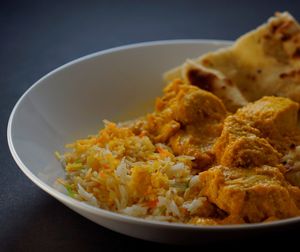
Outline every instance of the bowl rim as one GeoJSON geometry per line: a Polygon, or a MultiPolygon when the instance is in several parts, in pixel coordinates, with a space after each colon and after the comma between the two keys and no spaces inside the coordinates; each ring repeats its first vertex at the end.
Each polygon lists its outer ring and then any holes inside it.
{"type": "Polygon", "coordinates": [[[114,212],[92,206],[74,199],[55,189],[44,182],[30,171],[30,169],[23,163],[14,146],[12,134],[12,125],[15,114],[24,98],[36,87],[43,84],[43,81],[49,77],[57,73],[78,63],[107,54],[118,52],[130,49],[153,46],[157,46],[175,44],[221,44],[225,46],[229,46],[232,45],[233,41],[212,39],[174,39],[172,40],[163,40],[143,42],[135,43],[111,48],[92,53],[78,58],[66,63],[61,66],[56,68],[45,75],[28,88],[18,100],[14,106],[9,118],[7,128],[7,140],[10,151],[13,158],[23,173],[35,184],[44,191],[63,203],[87,212],[92,214],[101,216],[103,218],[110,219],[117,221],[129,223],[137,225],[152,226],[164,228],[177,229],[207,231],[245,230],[246,229],[258,229],[276,227],[285,225],[295,223],[300,221],[300,217],[294,217],[286,219],[262,223],[244,224],[222,225],[211,226],[164,222],[155,220],[148,220],[136,217],[129,216],[114,212]]]}

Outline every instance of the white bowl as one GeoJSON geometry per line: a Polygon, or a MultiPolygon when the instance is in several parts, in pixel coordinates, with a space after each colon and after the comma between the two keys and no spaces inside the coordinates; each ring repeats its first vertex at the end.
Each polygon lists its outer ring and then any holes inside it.
{"type": "Polygon", "coordinates": [[[231,42],[204,40],[176,40],[170,41],[150,42],[120,47],[92,54],[69,63],[51,72],[34,84],[19,100],[12,111],[8,125],[8,141],[11,153],[20,168],[35,184],[67,206],[83,216],[103,226],[121,233],[148,240],[171,243],[194,243],[225,238],[235,235],[247,235],[251,232],[297,222],[300,218],[295,218],[276,222],[259,224],[222,226],[198,226],[150,221],[126,216],[93,207],[75,200],[54,189],[53,184],[57,177],[65,175],[54,155],[54,150],[62,151],[65,144],[79,138],[98,131],[102,125],[102,119],[117,120],[133,118],[142,114],[146,111],[151,111],[154,98],[160,94],[164,85],[162,81],[162,73],[167,70],[182,63],[187,58],[192,58],[221,47],[228,46],[231,42]]]}

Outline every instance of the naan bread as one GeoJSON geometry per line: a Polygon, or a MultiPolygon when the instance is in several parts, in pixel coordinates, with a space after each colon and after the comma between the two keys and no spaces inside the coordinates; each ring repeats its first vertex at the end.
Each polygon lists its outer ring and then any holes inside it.
{"type": "Polygon", "coordinates": [[[185,80],[190,84],[198,86],[213,93],[222,99],[229,110],[233,111],[249,102],[257,100],[264,96],[270,96],[270,95],[287,97],[297,102],[300,102],[300,27],[296,20],[288,13],[276,13],[274,17],[270,18],[267,23],[248,33],[239,38],[233,46],[207,54],[195,60],[189,60],[181,66],[167,72],[164,77],[167,82],[175,78],[181,78],[185,80]]]}

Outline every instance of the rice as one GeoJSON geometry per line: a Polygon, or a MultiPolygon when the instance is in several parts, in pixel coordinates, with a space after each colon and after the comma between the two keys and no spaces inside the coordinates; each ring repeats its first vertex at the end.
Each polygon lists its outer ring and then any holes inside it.
{"type": "Polygon", "coordinates": [[[79,140],[66,146],[71,150],[61,155],[57,154],[66,171],[66,178],[58,180],[66,189],[70,196],[91,205],[123,214],[142,218],[186,223],[190,222],[193,214],[201,208],[204,197],[200,198],[194,193],[188,193],[200,178],[193,175],[192,161],[194,157],[188,156],[176,156],[169,147],[163,144],[153,144],[148,136],[137,136],[128,128],[106,121],[104,129],[94,136],[79,140]]]}
{"type": "Polygon", "coordinates": [[[83,189],[83,188],[79,183],[78,186],[78,192],[81,197],[89,204],[94,206],[98,206],[98,204],[96,198],[90,193],[89,193],[83,189]]]}
{"type": "Polygon", "coordinates": [[[200,197],[200,198],[192,200],[191,202],[184,202],[183,207],[187,209],[191,214],[195,214],[196,213],[198,209],[202,207],[204,202],[206,201],[206,198],[204,197],[200,197]]]}
{"type": "Polygon", "coordinates": [[[142,217],[146,216],[147,212],[147,207],[143,207],[138,205],[132,205],[132,206],[124,208],[125,209],[121,210],[121,213],[132,216],[138,217],[142,217]]]}

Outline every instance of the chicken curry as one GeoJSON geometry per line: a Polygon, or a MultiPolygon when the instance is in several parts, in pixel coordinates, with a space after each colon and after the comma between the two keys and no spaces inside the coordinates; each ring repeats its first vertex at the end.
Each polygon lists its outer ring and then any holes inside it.
{"type": "Polygon", "coordinates": [[[69,173],[70,180],[62,182],[74,191],[79,199],[93,199],[94,204],[107,209],[135,216],[147,218],[154,216],[163,220],[205,225],[255,223],[300,216],[300,135],[299,116],[300,88],[300,26],[289,13],[277,13],[267,23],[239,38],[235,44],[228,48],[206,54],[197,59],[189,59],[183,65],[169,71],[164,75],[168,85],[164,88],[162,97],[157,98],[154,112],[138,119],[121,123],[117,126],[109,123],[95,138],[84,140],[74,145],[75,151],[65,155],[66,169],[69,173]],[[93,156],[83,156],[97,151],[106,158],[98,159],[93,156]],[[139,149],[143,149],[145,156],[138,156],[139,149]],[[78,173],[79,166],[85,167],[82,173],[78,173]],[[173,164],[170,168],[164,160],[168,160],[173,164]],[[84,181],[95,174],[89,182],[84,181]],[[79,161],[73,161],[79,157],[79,161]]]}

